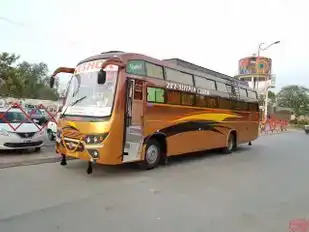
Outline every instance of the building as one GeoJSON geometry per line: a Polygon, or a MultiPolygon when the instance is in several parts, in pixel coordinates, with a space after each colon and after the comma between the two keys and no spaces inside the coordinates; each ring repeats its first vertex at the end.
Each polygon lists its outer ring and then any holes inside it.
{"type": "Polygon", "coordinates": [[[239,62],[238,73],[239,74],[235,77],[241,80],[246,81],[249,85],[250,87],[256,89],[261,96],[265,96],[266,92],[267,89],[275,87],[275,76],[272,72],[272,61],[270,58],[264,57],[259,56],[259,57],[253,55],[253,56],[240,59],[239,62]]]}
{"type": "MultiPolygon", "coordinates": [[[[259,56],[251,55],[253,56],[243,58],[239,60],[238,73],[239,74],[234,77],[240,80],[247,82],[250,87],[256,90],[260,99],[263,104],[260,104],[261,111],[265,113],[265,105],[268,104],[268,90],[275,87],[276,76],[272,72],[272,62],[271,58],[259,56]]],[[[267,115],[267,109],[266,112],[267,115]]]]}

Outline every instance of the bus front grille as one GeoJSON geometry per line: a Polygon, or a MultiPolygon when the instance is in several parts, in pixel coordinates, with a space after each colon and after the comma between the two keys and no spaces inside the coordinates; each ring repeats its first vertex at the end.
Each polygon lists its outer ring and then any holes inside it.
{"type": "Polygon", "coordinates": [[[82,143],[78,141],[73,140],[68,138],[64,138],[65,147],[69,150],[72,151],[76,151],[80,152],[84,151],[84,147],[83,143],[82,143]],[[77,145],[78,147],[76,150],[77,145]]]}
{"type": "Polygon", "coordinates": [[[64,130],[63,132],[63,136],[67,138],[79,140],[83,139],[83,134],[82,134],[78,131],[68,130],[64,130]]]}

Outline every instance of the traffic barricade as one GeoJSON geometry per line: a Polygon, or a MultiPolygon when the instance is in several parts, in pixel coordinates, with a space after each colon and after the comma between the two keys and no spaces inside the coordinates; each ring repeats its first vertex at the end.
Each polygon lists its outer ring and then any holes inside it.
{"type": "Polygon", "coordinates": [[[30,121],[37,127],[39,131],[46,129],[48,122],[51,121],[57,124],[58,126],[58,123],[56,119],[57,112],[53,111],[54,112],[50,112],[49,108],[44,106],[43,104],[38,105],[31,109],[26,109],[20,104],[15,102],[15,103],[7,105],[6,106],[6,107],[1,109],[6,109],[1,111],[0,118],[3,122],[7,123],[8,126],[15,132],[19,127],[25,123],[30,121]],[[17,126],[13,126],[13,124],[17,124],[11,122],[7,119],[7,115],[11,110],[15,109],[15,113],[17,108],[19,112],[20,112],[25,115],[25,118],[20,122],[19,122],[17,126]],[[41,117],[34,117],[39,110],[40,112],[41,117]],[[45,115],[41,112],[42,110],[47,113],[45,115]]]}

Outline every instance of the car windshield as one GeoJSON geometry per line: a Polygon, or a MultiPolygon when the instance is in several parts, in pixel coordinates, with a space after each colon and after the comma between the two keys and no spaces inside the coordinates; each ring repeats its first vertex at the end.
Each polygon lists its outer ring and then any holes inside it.
{"type": "Polygon", "coordinates": [[[13,123],[34,123],[30,121],[23,112],[19,112],[13,111],[15,112],[0,112],[0,123],[8,123],[6,122],[13,123]],[[4,116],[4,120],[3,118],[4,116]]]}
{"type": "Polygon", "coordinates": [[[73,75],[70,81],[68,88],[68,92],[66,102],[66,106],[70,106],[72,104],[76,101],[82,99],[72,106],[67,109],[65,115],[69,115],[92,116],[99,117],[110,116],[112,108],[114,99],[118,71],[107,71],[106,80],[105,84],[98,84],[97,81],[98,75],[98,71],[94,71],[92,72],[86,72],[73,75]]]}
{"type": "Polygon", "coordinates": [[[29,108],[25,110],[28,114],[35,115],[42,115],[42,112],[40,110],[33,108],[29,108]]]}

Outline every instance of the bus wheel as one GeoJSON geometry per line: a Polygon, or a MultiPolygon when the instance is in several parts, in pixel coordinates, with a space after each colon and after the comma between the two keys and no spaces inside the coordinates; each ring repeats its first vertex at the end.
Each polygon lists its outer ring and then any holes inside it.
{"type": "Polygon", "coordinates": [[[158,141],[154,139],[150,139],[147,144],[146,149],[144,156],[144,160],[140,163],[139,164],[140,168],[147,170],[155,168],[159,163],[160,162],[161,152],[160,145],[158,141]]]}
{"type": "Polygon", "coordinates": [[[232,152],[236,146],[236,138],[234,133],[232,131],[229,136],[228,141],[227,147],[225,147],[223,148],[223,152],[224,154],[228,154],[232,153],[232,152]]]}

